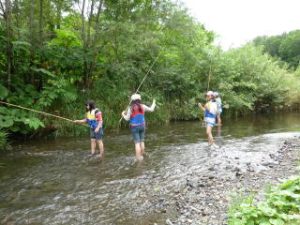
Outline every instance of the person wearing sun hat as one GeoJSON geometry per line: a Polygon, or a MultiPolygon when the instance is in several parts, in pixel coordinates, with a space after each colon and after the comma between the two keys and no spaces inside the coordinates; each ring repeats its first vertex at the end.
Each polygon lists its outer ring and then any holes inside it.
{"type": "Polygon", "coordinates": [[[145,151],[145,145],[144,141],[145,131],[145,112],[153,112],[156,106],[156,102],[154,98],[151,107],[149,107],[141,103],[141,95],[136,93],[131,96],[131,102],[130,106],[127,111],[128,112],[124,111],[122,113],[122,117],[130,123],[130,127],[133,139],[135,143],[135,147],[136,159],[139,161],[143,160],[143,156],[145,151]]]}
{"type": "Polygon", "coordinates": [[[204,112],[204,121],[206,125],[206,133],[208,138],[208,142],[209,146],[213,148],[217,148],[218,146],[214,143],[214,139],[212,133],[212,129],[215,125],[216,123],[217,109],[217,105],[215,101],[214,100],[214,92],[210,91],[209,90],[206,94],[207,103],[204,106],[200,103],[198,103],[199,108],[203,110],[204,112]]]}

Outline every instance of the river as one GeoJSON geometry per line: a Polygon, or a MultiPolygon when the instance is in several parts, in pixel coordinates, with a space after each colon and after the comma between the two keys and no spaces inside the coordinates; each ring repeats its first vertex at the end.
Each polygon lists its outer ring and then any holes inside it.
{"type": "MultiPolygon", "coordinates": [[[[168,200],[173,198],[175,194],[180,192],[186,184],[186,177],[192,174],[205,174],[212,160],[217,157],[208,150],[205,130],[198,121],[191,122],[175,122],[168,125],[148,128],[146,136],[146,156],[144,161],[140,163],[134,163],[134,146],[128,129],[106,132],[104,140],[105,150],[105,158],[101,161],[88,157],[90,144],[88,137],[72,138],[59,138],[55,140],[39,140],[13,144],[13,151],[0,155],[0,224],[71,224],[136,225],[165,224],[166,219],[176,219],[179,215],[172,202],[168,200]]],[[[245,155],[248,161],[248,166],[252,159],[246,156],[250,152],[262,153],[269,152],[278,147],[285,138],[299,135],[300,127],[300,114],[290,113],[288,114],[274,114],[230,120],[225,120],[222,127],[214,128],[214,135],[223,152],[229,152],[234,155],[235,151],[239,151],[238,156],[245,155]]],[[[263,155],[259,154],[253,157],[253,162],[263,155]]],[[[220,161],[223,155],[218,155],[220,161]]]]}

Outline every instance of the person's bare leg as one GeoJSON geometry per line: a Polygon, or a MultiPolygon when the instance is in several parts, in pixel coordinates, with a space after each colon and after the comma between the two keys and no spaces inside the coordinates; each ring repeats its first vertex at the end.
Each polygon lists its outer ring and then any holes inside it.
{"type": "Polygon", "coordinates": [[[98,145],[100,153],[100,157],[101,159],[104,155],[104,145],[102,140],[98,140],[97,143],[98,141],[98,145]]]}
{"type": "Polygon", "coordinates": [[[221,127],[222,123],[220,113],[217,117],[219,127],[220,125],[221,127]]]}
{"type": "Polygon", "coordinates": [[[139,143],[135,143],[136,158],[137,161],[142,161],[143,159],[143,157],[141,153],[141,144],[139,143]]]}
{"type": "Polygon", "coordinates": [[[140,143],[141,149],[141,155],[143,156],[145,152],[145,143],[143,142],[140,143]]]}
{"type": "Polygon", "coordinates": [[[208,144],[211,145],[215,142],[214,141],[212,134],[212,127],[211,126],[207,126],[206,131],[208,139],[208,144]]]}
{"type": "Polygon", "coordinates": [[[96,144],[96,139],[91,139],[91,153],[92,155],[95,154],[96,144]]]}

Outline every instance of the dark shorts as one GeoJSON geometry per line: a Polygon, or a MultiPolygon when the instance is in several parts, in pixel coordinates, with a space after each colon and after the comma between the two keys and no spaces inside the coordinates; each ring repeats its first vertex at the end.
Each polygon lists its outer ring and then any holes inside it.
{"type": "Polygon", "coordinates": [[[145,131],[145,127],[143,126],[137,126],[135,127],[131,127],[131,130],[134,142],[137,143],[144,142],[145,131]]]}
{"type": "Polygon", "coordinates": [[[98,132],[97,133],[93,130],[95,129],[90,129],[90,138],[92,139],[101,140],[103,137],[104,133],[103,128],[100,128],[98,132]]]}

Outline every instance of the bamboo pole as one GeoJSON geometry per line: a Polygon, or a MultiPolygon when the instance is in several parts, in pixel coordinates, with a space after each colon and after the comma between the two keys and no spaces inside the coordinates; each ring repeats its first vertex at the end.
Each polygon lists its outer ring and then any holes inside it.
{"type": "MultiPolygon", "coordinates": [[[[160,56],[161,52],[159,52],[159,53],[149,68],[142,80],[134,94],[137,94],[139,90],[143,84],[147,77],[151,71],[152,67],[153,67],[160,56]]],[[[129,108],[132,101],[131,99],[128,105],[125,110],[125,111],[129,108]]],[[[121,122],[123,118],[123,117],[122,115],[119,121],[119,128],[121,123],[121,122]]]]}
{"type": "Polygon", "coordinates": [[[74,123],[74,121],[70,119],[63,117],[52,114],[45,112],[32,109],[17,105],[1,101],[0,102],[2,104],[3,104],[14,107],[26,110],[37,113],[47,116],[49,116],[64,120],[66,120],[66,121],[74,123]]]}

